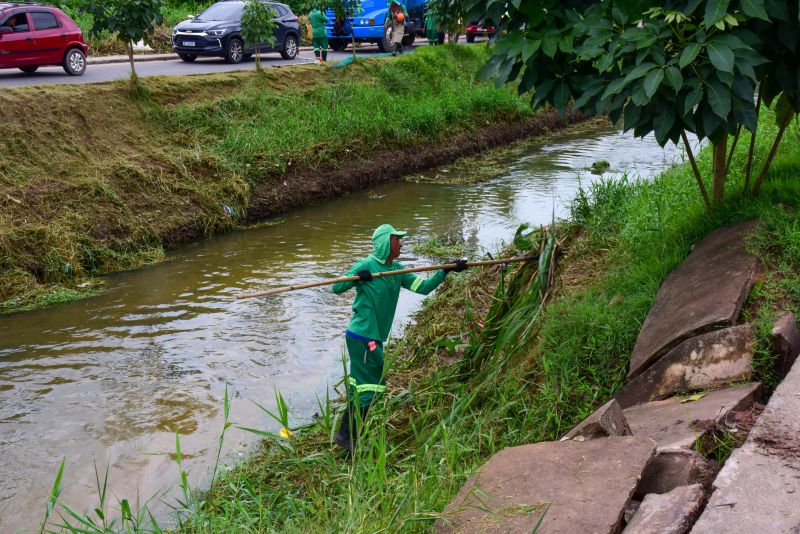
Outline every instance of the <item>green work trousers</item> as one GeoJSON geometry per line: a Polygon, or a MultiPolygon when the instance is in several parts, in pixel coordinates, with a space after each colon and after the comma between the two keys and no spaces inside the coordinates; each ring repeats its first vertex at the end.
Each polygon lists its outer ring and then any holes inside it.
{"type": "Polygon", "coordinates": [[[346,343],[350,360],[349,393],[349,402],[355,406],[358,398],[358,407],[363,408],[369,407],[375,396],[386,392],[386,383],[384,373],[384,361],[383,344],[376,341],[364,341],[346,335],[346,343]]]}
{"type": "Polygon", "coordinates": [[[326,36],[322,37],[312,37],[312,45],[315,53],[320,53],[323,51],[327,52],[329,45],[328,40],[326,36]]]}

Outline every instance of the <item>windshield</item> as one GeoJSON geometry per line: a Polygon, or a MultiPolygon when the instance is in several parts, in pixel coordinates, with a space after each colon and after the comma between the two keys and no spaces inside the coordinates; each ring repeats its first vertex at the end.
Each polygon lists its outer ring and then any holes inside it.
{"type": "Polygon", "coordinates": [[[237,21],[241,20],[243,5],[236,3],[219,3],[213,5],[196,17],[196,20],[209,21],[237,21]]]}

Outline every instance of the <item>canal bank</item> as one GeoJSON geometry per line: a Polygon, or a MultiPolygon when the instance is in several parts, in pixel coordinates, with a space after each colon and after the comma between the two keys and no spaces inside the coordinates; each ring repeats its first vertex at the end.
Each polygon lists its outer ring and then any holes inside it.
{"type": "MultiPolygon", "coordinates": [[[[299,210],[251,230],[230,233],[175,249],[160,265],[108,277],[102,295],[36,311],[6,316],[0,322],[0,377],[2,469],[10,483],[3,485],[0,500],[5,526],[31,528],[48,496],[61,457],[66,457],[61,498],[81,510],[97,505],[93,461],[102,473],[109,469],[109,486],[117,496],[134,501],[138,490],[143,500],[180,479],[174,460],[175,432],[180,432],[185,470],[193,487],[207,487],[223,418],[222,404],[227,383],[232,401],[231,418],[237,425],[276,431],[280,429],[251,402],[273,409],[275,388],[289,401],[291,425],[305,424],[319,408],[317,404],[341,379],[342,331],[348,320],[350,296],[337,297],[324,288],[290,293],[277,298],[236,300],[236,293],[335,276],[347,269],[354,258],[369,253],[371,232],[384,220],[410,231],[401,261],[410,267],[439,262],[430,242],[458,245],[479,255],[511,241],[520,223],[548,224],[552,217],[569,217],[568,203],[582,187],[602,178],[589,170],[596,160],[609,160],[612,177],[634,172],[648,180],[680,158],[674,147],[664,151],[652,140],[643,142],[603,124],[594,123],[516,146],[513,150],[486,154],[299,210]]],[[[254,437],[234,427],[226,433],[222,462],[229,465],[250,453],[254,437]]],[[[404,291],[393,335],[397,338],[422,299],[404,291]]],[[[169,518],[168,509],[155,500],[159,519],[169,518]]],[[[462,287],[462,276],[454,276],[448,284],[462,287]]]]}
{"type": "Polygon", "coordinates": [[[125,83],[17,89],[0,94],[2,108],[16,111],[8,115],[0,148],[8,156],[0,164],[0,312],[14,312],[66,301],[102,291],[102,275],[160,262],[166,249],[384,181],[487,148],[562,127],[565,123],[552,116],[534,116],[526,102],[510,90],[475,81],[475,74],[486,58],[485,46],[424,48],[399,59],[361,61],[342,69],[311,65],[248,73],[144,79],[141,92],[132,98],[125,83]]]}

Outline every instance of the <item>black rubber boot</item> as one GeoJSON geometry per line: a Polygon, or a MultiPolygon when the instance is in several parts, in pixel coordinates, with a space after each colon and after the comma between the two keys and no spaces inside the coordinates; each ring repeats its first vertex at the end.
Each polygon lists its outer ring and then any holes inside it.
{"type": "Polygon", "coordinates": [[[355,425],[353,424],[350,405],[348,404],[343,414],[341,424],[338,432],[334,437],[335,443],[341,447],[351,452],[355,444],[355,435],[351,436],[351,427],[355,430],[355,425]]]}

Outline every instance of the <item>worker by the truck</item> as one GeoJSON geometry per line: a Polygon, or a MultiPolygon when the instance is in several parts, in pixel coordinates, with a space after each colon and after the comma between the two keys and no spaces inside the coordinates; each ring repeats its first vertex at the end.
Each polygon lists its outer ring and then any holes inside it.
{"type": "Polygon", "coordinates": [[[315,7],[309,15],[309,19],[312,29],[312,44],[315,56],[321,63],[327,61],[328,41],[326,31],[326,24],[330,21],[322,12],[320,7],[315,7]]]}
{"type": "Polygon", "coordinates": [[[429,45],[435,45],[439,44],[438,37],[439,32],[438,25],[438,15],[435,11],[434,3],[430,3],[428,7],[425,20],[426,36],[429,45]]]}
{"type": "Polygon", "coordinates": [[[405,31],[405,21],[408,17],[408,13],[404,5],[396,0],[391,0],[389,4],[389,10],[386,17],[391,25],[391,36],[390,41],[393,46],[393,55],[402,54],[403,50],[402,41],[405,31]]]}

